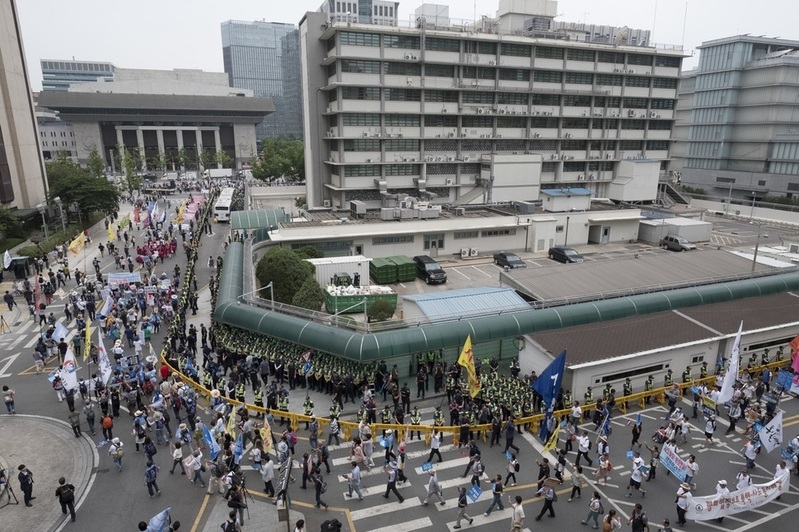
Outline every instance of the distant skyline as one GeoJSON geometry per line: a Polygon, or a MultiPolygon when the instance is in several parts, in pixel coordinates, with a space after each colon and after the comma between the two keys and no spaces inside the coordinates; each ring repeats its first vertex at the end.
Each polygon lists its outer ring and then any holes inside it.
{"type": "MultiPolygon", "coordinates": [[[[187,68],[223,72],[220,23],[229,20],[263,20],[297,24],[307,11],[317,11],[323,0],[297,0],[293,2],[280,2],[273,0],[230,0],[224,3],[213,0],[147,0],[125,5],[105,0],[80,0],[73,2],[50,0],[17,0],[28,67],[33,90],[41,90],[40,59],[71,59],[113,62],[117,67],[162,69],[187,68]]],[[[559,0],[557,20],[619,26],[653,30],[653,43],[684,46],[687,54],[696,53],[684,63],[687,68],[695,67],[699,51],[694,50],[704,41],[745,33],[799,40],[799,32],[794,23],[795,4],[786,0],[771,0],[760,9],[752,9],[753,5],[742,0],[691,0],[687,1],[645,0],[607,0],[600,3],[590,0],[559,0]],[[686,5],[688,16],[684,25],[686,5]]],[[[494,16],[499,4],[498,0],[475,0],[471,2],[444,0],[433,3],[449,5],[450,18],[470,21],[485,15],[494,16]]],[[[407,25],[422,0],[405,0],[400,2],[399,20],[401,25],[407,25]]]]}

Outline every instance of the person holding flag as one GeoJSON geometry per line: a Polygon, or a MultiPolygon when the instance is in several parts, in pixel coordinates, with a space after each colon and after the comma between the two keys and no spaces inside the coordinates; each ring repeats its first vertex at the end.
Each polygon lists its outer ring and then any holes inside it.
{"type": "MultiPolygon", "coordinates": [[[[560,391],[565,370],[566,350],[564,349],[560,355],[544,370],[530,388],[542,397],[542,403],[545,409],[545,418],[541,425],[539,436],[542,442],[548,442],[550,434],[550,420],[555,407],[555,403],[560,391]]],[[[557,430],[557,426],[552,429],[557,430]]]]}
{"type": "Polygon", "coordinates": [[[469,394],[473,398],[480,393],[481,387],[480,379],[476,372],[471,340],[470,335],[468,335],[458,359],[458,364],[466,369],[467,373],[469,394]]]}

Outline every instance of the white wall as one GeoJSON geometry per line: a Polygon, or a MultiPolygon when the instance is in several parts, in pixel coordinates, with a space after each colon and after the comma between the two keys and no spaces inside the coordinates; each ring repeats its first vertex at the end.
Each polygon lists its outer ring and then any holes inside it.
{"type": "Polygon", "coordinates": [[[660,169],[660,161],[653,161],[645,160],[624,160],[619,162],[617,175],[620,179],[612,181],[608,188],[608,197],[615,201],[649,201],[657,198],[657,191],[660,169]]]}

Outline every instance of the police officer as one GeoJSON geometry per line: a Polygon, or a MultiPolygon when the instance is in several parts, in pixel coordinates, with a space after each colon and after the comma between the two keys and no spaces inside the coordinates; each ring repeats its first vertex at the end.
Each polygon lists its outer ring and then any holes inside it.
{"type": "MultiPolygon", "coordinates": [[[[314,404],[313,402],[307,394],[303,405],[304,414],[309,417],[313,417],[314,404]]],[[[306,431],[309,427],[309,423],[310,422],[306,421],[306,431]]]]}
{"type": "Polygon", "coordinates": [[[203,375],[203,385],[206,389],[211,390],[213,387],[213,380],[212,375],[210,371],[205,371],[203,375]]]}
{"type": "Polygon", "coordinates": [[[769,349],[765,347],[764,351],[761,356],[761,365],[765,365],[769,363],[769,349]]]}
{"type": "Polygon", "coordinates": [[[685,371],[682,374],[682,381],[685,385],[685,383],[689,383],[692,381],[692,377],[691,370],[690,366],[687,366],[685,371]]]}
{"type": "Polygon", "coordinates": [[[416,378],[417,388],[417,398],[421,397],[423,400],[425,396],[425,384],[427,380],[427,376],[425,366],[419,363],[419,368],[417,372],[416,378]]]}
{"type": "Polygon", "coordinates": [[[702,365],[700,367],[700,378],[705,379],[708,375],[708,365],[706,361],[703,361],[702,365]]]}
{"type": "Polygon", "coordinates": [[[517,378],[520,372],[520,367],[518,361],[519,360],[514,360],[511,362],[510,369],[511,375],[513,378],[517,378]]]}
{"type": "Polygon", "coordinates": [[[607,383],[605,388],[603,390],[603,400],[607,400],[609,396],[611,393],[611,384],[607,383]]]}
{"type": "MultiPolygon", "coordinates": [[[[625,397],[633,394],[632,388],[631,379],[627,377],[623,385],[623,394],[625,397]]],[[[627,407],[627,402],[625,399],[624,404],[626,410],[627,407]]]]}
{"type": "MultiPolygon", "coordinates": [[[[380,414],[381,416],[381,423],[386,424],[390,424],[392,420],[392,413],[390,409],[389,405],[386,404],[380,414]]],[[[386,434],[386,430],[384,427],[383,432],[383,438],[386,434]]]]}
{"type": "Polygon", "coordinates": [[[219,394],[223,397],[227,397],[226,392],[227,389],[226,384],[226,380],[224,376],[220,376],[217,380],[217,382],[216,389],[221,393],[219,394]]]}
{"type": "MultiPolygon", "coordinates": [[[[592,392],[592,388],[588,385],[587,390],[584,394],[584,400],[583,404],[587,406],[594,403],[592,392]]],[[[589,409],[585,407],[583,414],[583,419],[589,419],[589,409]]]]}
{"type": "MultiPolygon", "coordinates": [[[[278,401],[278,410],[282,412],[288,413],[288,393],[284,394],[280,394],[278,401]]],[[[287,421],[285,417],[281,416],[280,427],[287,421]]]]}
{"type": "MultiPolygon", "coordinates": [[[[650,374],[645,382],[645,391],[649,392],[653,390],[654,388],[654,376],[650,374]]],[[[651,395],[647,395],[645,399],[645,404],[650,404],[651,402],[651,395]]]]}
{"type": "Polygon", "coordinates": [[[239,382],[236,386],[235,391],[235,396],[236,400],[241,402],[245,402],[245,396],[246,388],[243,382],[239,382]]]}
{"type": "MultiPolygon", "coordinates": [[[[254,402],[255,406],[263,408],[264,407],[263,396],[263,391],[259,386],[254,392],[254,402]]],[[[261,412],[257,412],[256,416],[262,417],[264,414],[261,412]]]]}
{"type": "Polygon", "coordinates": [[[441,410],[441,406],[440,405],[436,407],[433,418],[433,423],[435,427],[440,427],[444,425],[444,416],[441,410]]]}
{"type": "Polygon", "coordinates": [[[673,372],[670,368],[664,378],[664,387],[671,387],[673,384],[673,372]]]}
{"type": "Polygon", "coordinates": [[[402,407],[407,415],[410,413],[410,390],[406,381],[402,387],[400,391],[400,395],[402,404],[402,407]]]}
{"type": "MultiPolygon", "coordinates": [[[[411,419],[411,424],[418,427],[421,422],[421,415],[418,410],[418,406],[414,406],[412,411],[410,421],[411,419]]],[[[416,430],[417,439],[421,440],[420,431],[416,430]]],[[[413,439],[413,430],[409,431],[411,441],[413,439]]]]}

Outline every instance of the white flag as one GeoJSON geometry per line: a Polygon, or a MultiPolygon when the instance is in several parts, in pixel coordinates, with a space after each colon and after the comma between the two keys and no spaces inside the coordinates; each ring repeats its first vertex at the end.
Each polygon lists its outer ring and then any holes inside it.
{"type": "Polygon", "coordinates": [[[64,361],[60,375],[65,388],[65,389],[69,390],[78,388],[78,384],[77,367],[74,355],[70,346],[65,354],[64,361]]]}
{"type": "Polygon", "coordinates": [[[104,317],[109,316],[113,308],[114,303],[110,293],[106,297],[104,304],[99,314],[104,317]]]}
{"type": "Polygon", "coordinates": [[[734,394],[734,386],[737,380],[740,354],[739,353],[743,322],[741,322],[737,333],[733,345],[728,368],[723,380],[718,399],[716,404],[723,404],[729,402],[732,398],[734,394]]]}
{"type": "Polygon", "coordinates": [[[56,322],[54,330],[51,336],[52,339],[57,342],[60,342],[61,339],[66,339],[69,333],[66,327],[60,322],[56,322]]]}
{"type": "Polygon", "coordinates": [[[12,262],[12,258],[8,250],[6,250],[4,256],[4,269],[8,269],[11,266],[12,262]]]}
{"type": "Polygon", "coordinates": [[[781,445],[783,441],[783,412],[781,411],[774,416],[774,418],[758,433],[761,444],[766,450],[768,452],[770,452],[781,445]]]}
{"type": "Polygon", "coordinates": [[[102,333],[98,327],[98,364],[100,369],[103,382],[107,384],[113,373],[113,369],[103,342],[102,333]]]}

